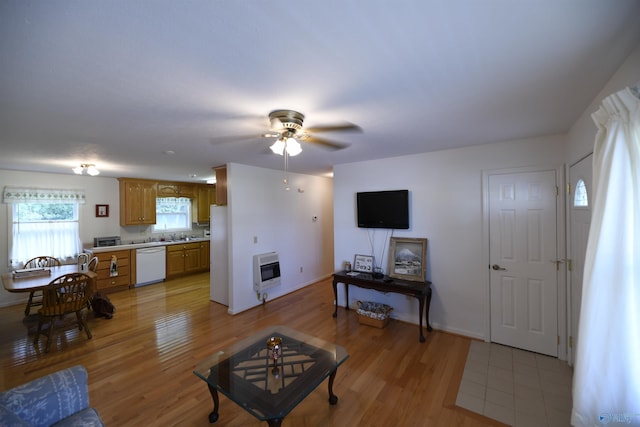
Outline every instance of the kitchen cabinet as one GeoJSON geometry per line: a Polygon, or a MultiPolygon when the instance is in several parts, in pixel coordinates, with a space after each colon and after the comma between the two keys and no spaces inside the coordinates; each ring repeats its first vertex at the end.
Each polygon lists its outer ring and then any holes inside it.
{"type": "Polygon", "coordinates": [[[194,220],[198,223],[208,223],[210,220],[210,205],[216,204],[216,185],[207,184],[196,185],[196,197],[194,205],[194,220]]]}
{"type": "Polygon", "coordinates": [[[158,197],[180,197],[193,198],[195,195],[195,186],[194,184],[175,182],[157,182],[157,191],[158,197]]]}
{"type": "Polygon", "coordinates": [[[202,241],[204,242],[200,242],[200,269],[204,271],[206,271],[210,269],[210,242],[208,241],[202,241]]]}
{"type": "Polygon", "coordinates": [[[173,244],[167,246],[166,271],[167,278],[189,273],[201,271],[202,267],[200,259],[201,257],[201,242],[173,244]]]}
{"type": "Polygon", "coordinates": [[[120,194],[120,226],[137,225],[150,225],[156,223],[156,183],[153,181],[119,178],[120,194]]]}
{"type": "Polygon", "coordinates": [[[227,206],[227,173],[226,166],[222,166],[220,167],[214,168],[216,175],[216,204],[220,206],[227,206]]]}
{"type": "Polygon", "coordinates": [[[130,250],[119,250],[94,253],[89,252],[91,256],[97,256],[98,262],[96,272],[97,276],[96,285],[97,290],[107,292],[125,289],[129,287],[131,283],[131,259],[130,250]]]}

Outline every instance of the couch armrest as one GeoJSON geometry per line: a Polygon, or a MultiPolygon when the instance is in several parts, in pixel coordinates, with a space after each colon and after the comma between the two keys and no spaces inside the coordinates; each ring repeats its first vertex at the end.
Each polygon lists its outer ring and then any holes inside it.
{"type": "Polygon", "coordinates": [[[89,406],[88,383],[87,372],[83,366],[75,366],[45,376],[0,393],[0,405],[3,405],[29,424],[33,426],[49,426],[89,406]]]}

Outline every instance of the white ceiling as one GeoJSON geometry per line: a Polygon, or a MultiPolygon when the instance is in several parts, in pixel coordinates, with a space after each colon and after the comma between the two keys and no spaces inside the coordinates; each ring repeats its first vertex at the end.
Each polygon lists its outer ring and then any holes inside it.
{"type": "Polygon", "coordinates": [[[303,153],[290,160],[290,171],[311,174],[329,173],[335,164],[566,132],[640,40],[640,1],[634,0],[439,0],[295,0],[191,1],[3,0],[0,5],[0,168],[71,174],[71,168],[82,162],[95,163],[105,176],[125,176],[198,181],[212,175],[212,167],[231,162],[276,169],[283,168],[283,158],[265,151],[272,141],[263,138],[233,139],[237,135],[257,135],[267,130],[267,114],[275,108],[295,109],[305,114],[307,127],[347,121],[360,125],[363,133],[326,133],[321,136],[352,144],[344,150],[330,151],[303,143],[303,153]]]}

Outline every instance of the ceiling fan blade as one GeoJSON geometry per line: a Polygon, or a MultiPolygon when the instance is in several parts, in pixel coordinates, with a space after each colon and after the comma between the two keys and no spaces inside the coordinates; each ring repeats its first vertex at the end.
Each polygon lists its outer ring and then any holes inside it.
{"type": "Polygon", "coordinates": [[[362,132],[362,129],[357,125],[347,122],[340,124],[323,126],[305,127],[304,130],[311,133],[327,132],[338,131],[349,131],[362,132]]]}
{"type": "Polygon", "coordinates": [[[351,144],[342,143],[312,136],[308,134],[302,141],[320,145],[324,148],[327,148],[333,150],[338,150],[346,148],[351,144]]]}

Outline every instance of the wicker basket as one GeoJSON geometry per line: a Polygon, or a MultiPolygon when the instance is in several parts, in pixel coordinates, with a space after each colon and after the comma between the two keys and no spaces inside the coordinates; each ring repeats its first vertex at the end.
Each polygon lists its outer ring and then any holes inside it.
{"type": "Polygon", "coordinates": [[[390,319],[390,314],[393,308],[385,304],[374,302],[366,302],[357,301],[358,307],[357,312],[360,325],[361,324],[372,326],[378,328],[382,328],[386,327],[390,319]]]}

